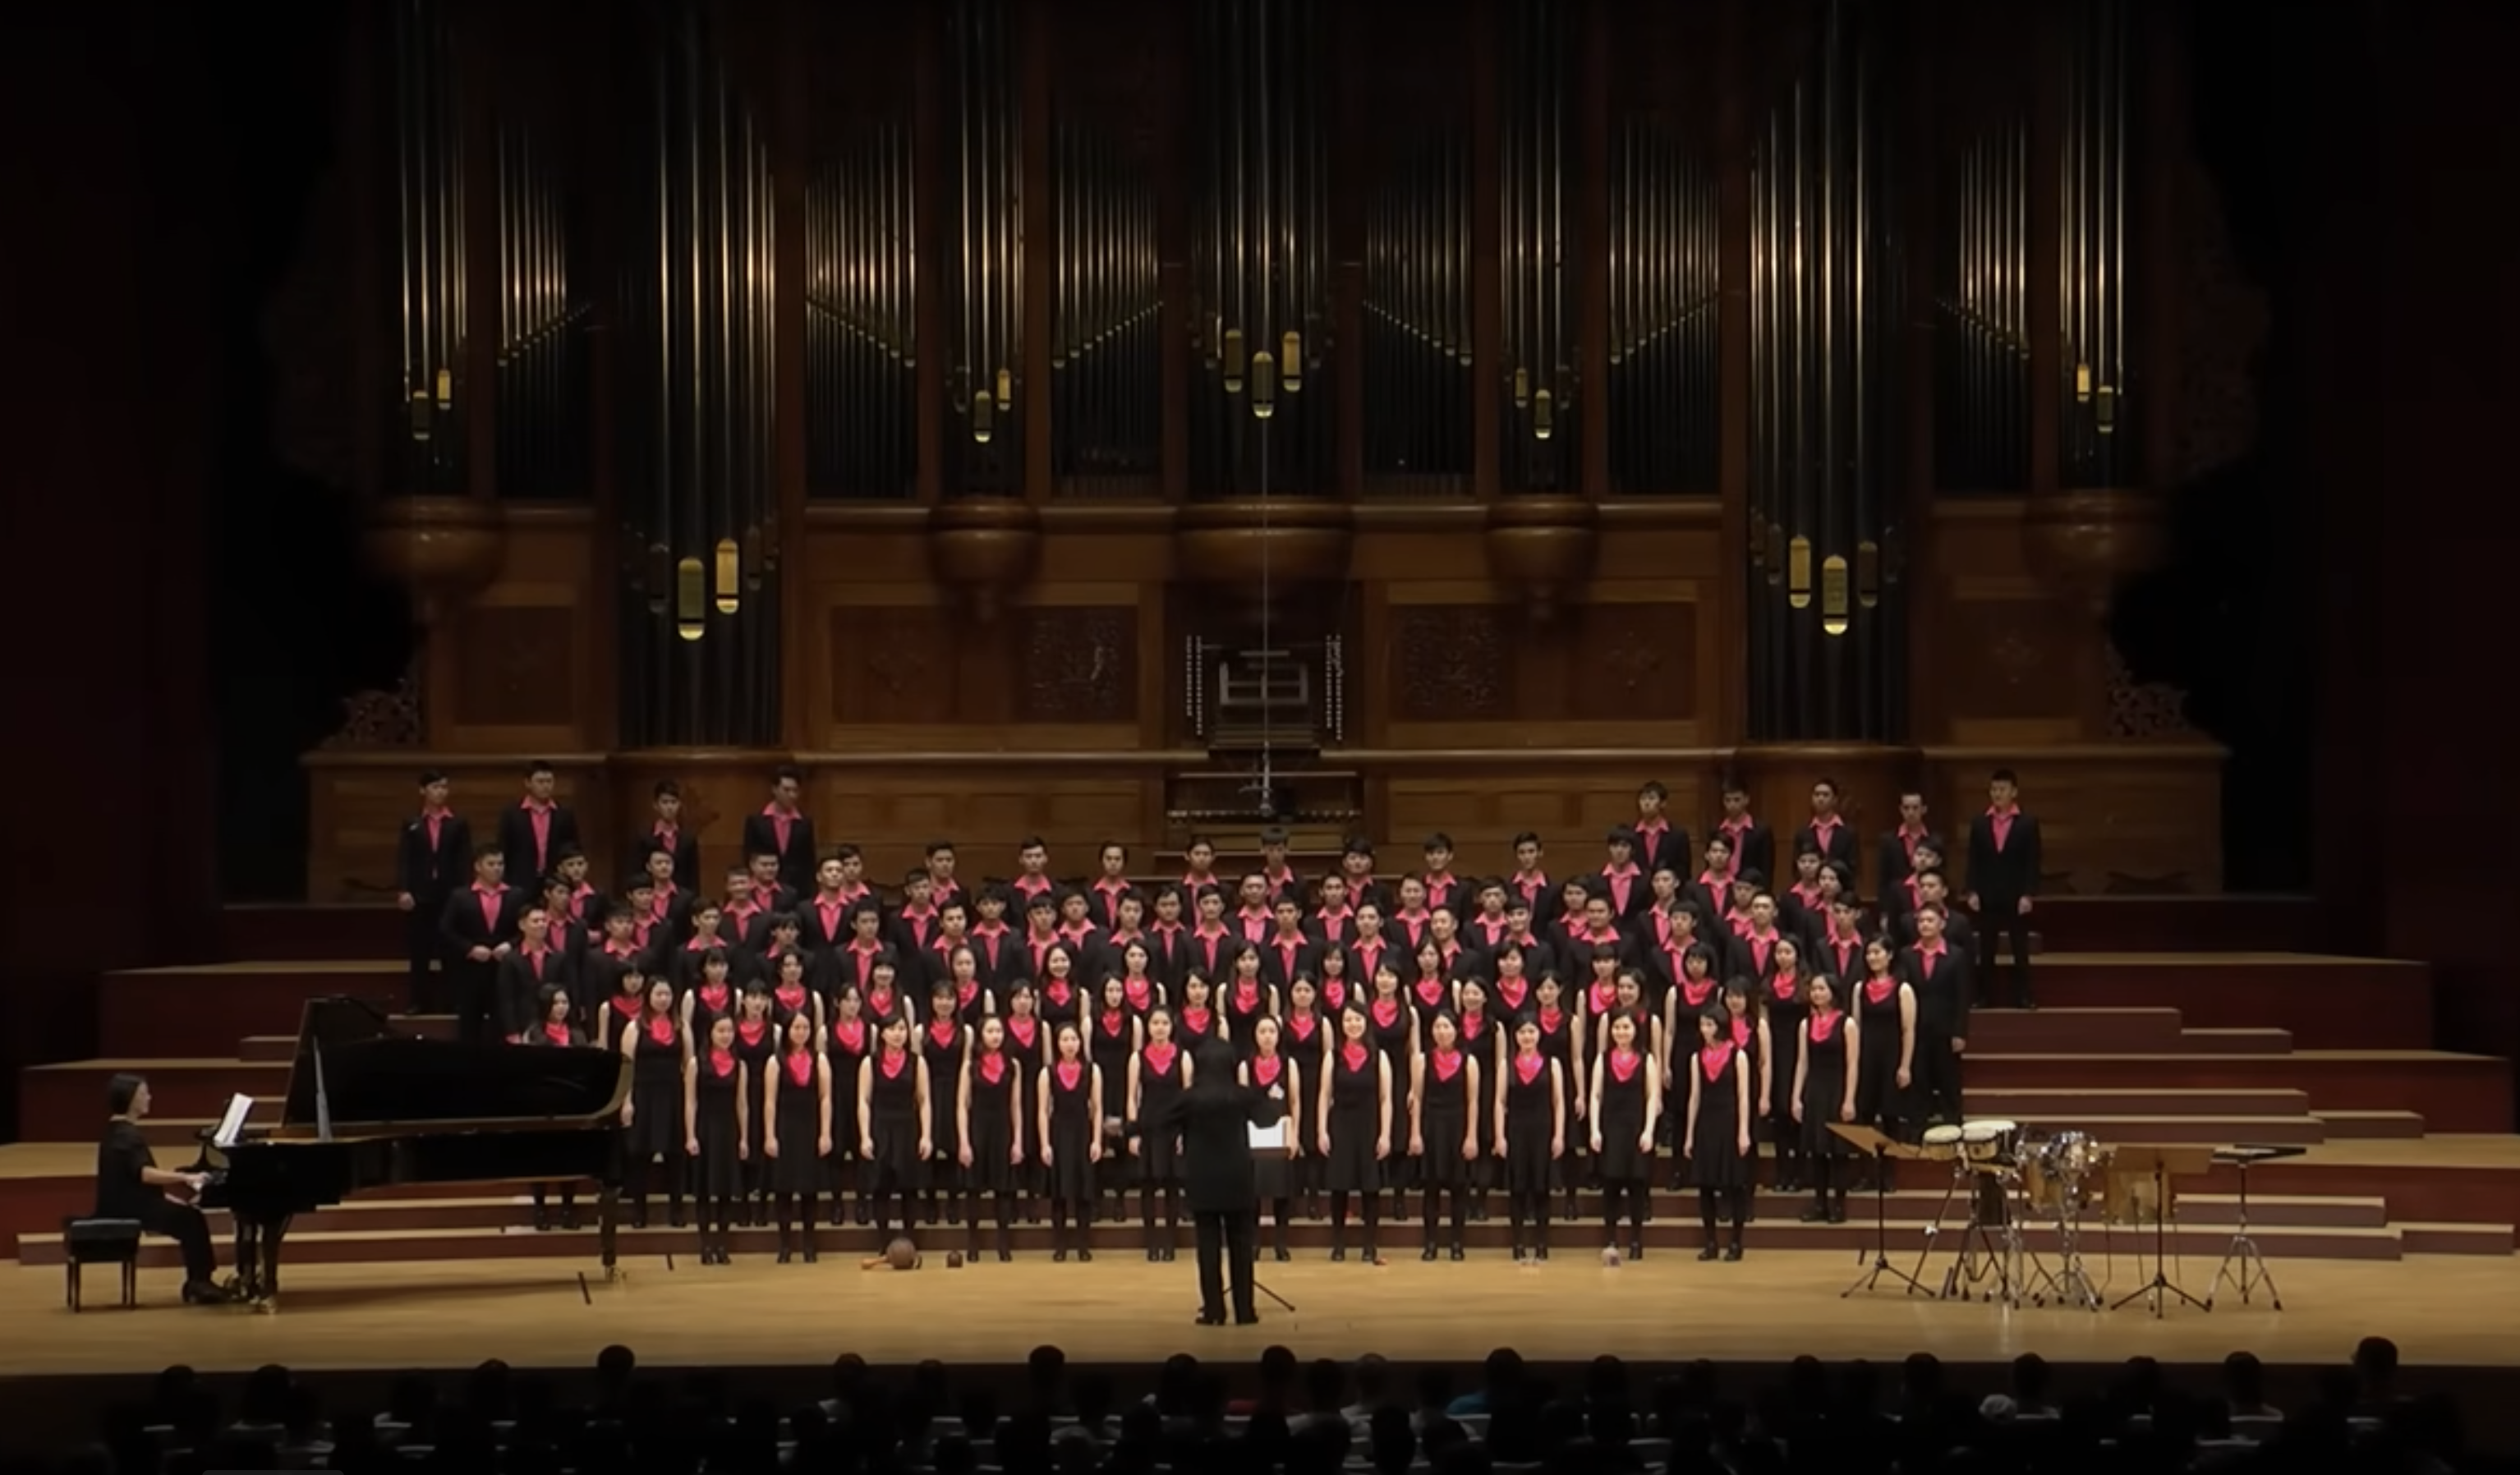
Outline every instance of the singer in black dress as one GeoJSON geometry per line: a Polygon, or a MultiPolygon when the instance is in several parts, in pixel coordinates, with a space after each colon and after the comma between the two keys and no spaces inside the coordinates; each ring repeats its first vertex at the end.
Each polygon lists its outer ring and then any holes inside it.
{"type": "Polygon", "coordinates": [[[1403,991],[1398,958],[1375,967],[1368,1010],[1370,1043],[1384,1056],[1390,1088],[1381,1134],[1389,1144],[1379,1166],[1379,1183],[1391,1192],[1393,1216],[1406,1216],[1406,1191],[1417,1184],[1418,1166],[1409,1152],[1409,1089],[1419,1045],[1418,1019],[1403,991]]]}
{"type": "Polygon", "coordinates": [[[957,1102],[965,1060],[969,1050],[970,1033],[962,1021],[962,1008],[952,981],[940,979],[928,989],[928,1011],[918,1032],[919,1052],[934,1096],[929,1129],[930,1158],[924,1169],[925,1223],[943,1226],[962,1220],[963,1177],[957,1102]]]}
{"type": "Polygon", "coordinates": [[[1803,1150],[1815,1196],[1804,1223],[1846,1223],[1845,1183],[1847,1144],[1829,1126],[1857,1121],[1857,1066],[1861,1059],[1861,1027],[1855,1016],[1841,1009],[1833,980],[1819,974],[1805,984],[1807,1007],[1802,1029],[1794,1095],[1796,1117],[1803,1134],[1803,1150]]]}
{"type": "Polygon", "coordinates": [[[1036,1083],[1054,1045],[1054,1032],[1038,1013],[1039,996],[1029,980],[1016,978],[1008,986],[1003,1012],[1005,1051],[1017,1075],[1018,1107],[1013,1128],[1020,1152],[1010,1172],[1011,1189],[1021,1202],[1026,1223],[1040,1223],[1042,1186],[1036,1083]]]}
{"type": "Polygon", "coordinates": [[[995,1251],[1000,1263],[1011,1259],[1012,1223],[1017,1171],[1025,1156],[1018,1125],[1025,1119],[1024,1070],[1008,1049],[1008,1019],[986,1014],[976,1027],[974,1048],[960,1076],[958,1143],[966,1189],[968,1253],[975,1261],[978,1255],[980,1202],[985,1195],[995,1208],[995,1251]]]}
{"type": "Polygon", "coordinates": [[[699,1204],[700,1263],[729,1265],[733,1209],[743,1188],[748,1110],[747,1068],[736,1050],[737,1025],[732,1015],[720,1015],[712,1021],[706,1044],[687,1076],[685,1106],[687,1125],[686,1150],[695,1158],[699,1204]]]}
{"type": "Polygon", "coordinates": [[[832,998],[825,1054],[831,1066],[833,1144],[827,1186],[832,1198],[831,1228],[843,1228],[849,1206],[854,1203],[856,1223],[862,1227],[871,1223],[872,1184],[861,1149],[861,1133],[857,1122],[863,1070],[879,1043],[879,1028],[863,1016],[863,995],[855,985],[844,984],[832,998]]]}
{"type": "Polygon", "coordinates": [[[802,1257],[807,1264],[818,1260],[814,1230],[817,1196],[830,1180],[829,1165],[835,1142],[832,1127],[832,1074],[811,1010],[790,1012],[781,1033],[779,1055],[764,1069],[762,1116],[770,1127],[762,1147],[768,1159],[779,1239],[778,1263],[790,1263],[797,1224],[802,1223],[802,1257]]]}
{"type": "Polygon", "coordinates": [[[1652,1173],[1655,1123],[1661,1108],[1661,1085],[1658,1065],[1642,1038],[1642,1008],[1616,1008],[1605,1016],[1608,1040],[1593,1077],[1590,1118],[1594,1155],[1602,1192],[1605,1246],[1615,1248],[1622,1210],[1629,1224],[1628,1257],[1642,1258],[1643,1227],[1652,1173]]]}
{"type": "Polygon", "coordinates": [[[633,1063],[633,1089],[630,1100],[624,1103],[624,1176],[633,1229],[647,1226],[647,1200],[650,1189],[660,1182],[668,1194],[670,1223],[679,1229],[685,1222],[686,1125],[684,1115],[685,1078],[692,1052],[678,1014],[672,981],[659,975],[650,981],[639,1018],[620,1034],[621,1050],[633,1063]]]}
{"type": "Polygon", "coordinates": [[[1313,1121],[1319,1125],[1314,1144],[1324,1160],[1324,1183],[1331,1198],[1332,1261],[1344,1261],[1348,1211],[1351,1196],[1363,1197],[1367,1263],[1377,1263],[1376,1243],[1380,1219],[1378,1195],[1384,1162],[1392,1148],[1388,1133],[1395,1089],[1388,1057],[1372,1044],[1367,1006],[1353,1001],[1339,1015],[1340,1039],[1330,1051],[1318,1091],[1313,1121]]]}
{"type": "Polygon", "coordinates": [[[1053,1059],[1040,1078],[1037,1112],[1051,1220],[1055,1263],[1069,1258],[1071,1227],[1078,1260],[1091,1262],[1091,1213],[1095,1190],[1095,1168],[1102,1155],[1102,1086],[1100,1071],[1086,1052],[1079,1027],[1072,1020],[1057,1026],[1053,1059]]]}
{"type": "Polygon", "coordinates": [[[925,1063],[910,1046],[911,1026],[898,1015],[883,1024],[878,1051],[861,1072],[858,1110],[861,1154],[866,1161],[874,1206],[875,1238],[878,1250],[889,1244],[893,1220],[886,1210],[897,1210],[899,1227],[909,1229],[912,1203],[922,1184],[923,1168],[930,1153],[930,1095],[925,1063]]]}
{"type": "MultiPolygon", "coordinates": [[[[530,1046],[579,1048],[589,1045],[587,1037],[571,1023],[575,1007],[566,990],[555,983],[542,986],[535,1007],[541,1022],[522,1036],[522,1043],[530,1046]]],[[[538,1183],[532,1186],[533,1224],[538,1231],[553,1228],[547,1205],[548,1185],[538,1183]]],[[[575,1206],[575,1184],[558,1184],[561,1201],[561,1228],[573,1230],[578,1227],[575,1206]]]]}
{"type": "Polygon", "coordinates": [[[1413,1093],[1412,1154],[1420,1164],[1424,1194],[1422,1261],[1437,1258],[1439,1208],[1449,1197],[1451,1259],[1464,1258],[1464,1226],[1480,1139],[1475,1129],[1482,1079],[1478,1057],[1462,1044],[1459,1023],[1451,1013],[1436,1013],[1427,1025],[1430,1047],[1417,1060],[1413,1093]]]}
{"type": "Polygon", "coordinates": [[[1802,1022],[1808,1009],[1799,949],[1792,939],[1779,934],[1770,948],[1770,969],[1759,985],[1761,1004],[1769,1023],[1772,1056],[1763,1063],[1767,1088],[1764,1110],[1776,1155],[1775,1184],[1780,1192],[1797,1192],[1804,1184],[1803,1138],[1794,1091],[1801,1051],[1802,1022]]]}
{"type": "MultiPolygon", "coordinates": [[[[1912,1104],[1912,1063],[1915,1041],[1915,997],[1912,988],[1894,972],[1895,956],[1887,939],[1868,941],[1863,952],[1864,978],[1854,986],[1851,1006],[1861,1026],[1862,1053],[1857,1068],[1857,1120],[1891,1138],[1903,1140],[1915,1113],[1912,1104]]],[[[1885,1157],[1859,1164],[1855,1187],[1876,1187],[1875,1177],[1889,1178],[1896,1163],[1885,1157]]],[[[1877,1185],[1887,1190],[1896,1184],[1885,1181],[1877,1185]]]]}
{"type": "Polygon", "coordinates": [[[1516,1025],[1514,1046],[1494,1094],[1498,1142],[1508,1200],[1512,1246],[1516,1262],[1548,1260],[1552,1192],[1564,1147],[1568,1096],[1560,1062],[1546,1049],[1540,1020],[1526,1017],[1516,1025]],[[1533,1229],[1528,1256],[1524,1234],[1526,1223],[1533,1229]]]}
{"type": "Polygon", "coordinates": [[[1275,1260],[1283,1263],[1290,1258],[1286,1240],[1286,1228],[1295,1187],[1295,1165],[1311,1158],[1299,1155],[1304,1141],[1306,1102],[1302,1094],[1303,1066],[1282,1050],[1282,1028],[1277,1017],[1262,1013],[1250,1023],[1251,1054],[1240,1065],[1240,1083],[1265,1093],[1276,1088],[1283,1092],[1286,1114],[1282,1123],[1285,1145],[1276,1151],[1254,1149],[1256,1197],[1271,1206],[1272,1249],[1275,1260]]]}
{"type": "Polygon", "coordinates": [[[1146,1042],[1127,1066],[1127,1148],[1139,1181],[1145,1257],[1150,1262],[1169,1262],[1175,1258],[1182,1176],[1180,1131],[1159,1125],[1172,1119],[1173,1102],[1192,1085],[1193,1066],[1186,1048],[1174,1039],[1174,1015],[1159,1006],[1144,1020],[1146,1042]],[[1159,1235],[1155,1217],[1158,1197],[1164,1209],[1163,1230],[1159,1235]]]}
{"type": "MultiPolygon", "coordinates": [[[[757,979],[744,986],[737,1011],[734,1050],[744,1065],[752,1095],[756,1096],[781,1046],[767,980],[757,979]]],[[[735,1213],[735,1223],[760,1228],[770,1224],[770,1164],[762,1145],[770,1123],[762,1111],[748,1109],[745,1115],[746,1138],[742,1162],[742,1188],[735,1213]]]]}
{"type": "Polygon", "coordinates": [[[1735,1043],[1751,1034],[1746,1015],[1728,1019],[1711,1011],[1700,1016],[1698,1050],[1688,1061],[1689,1091],[1688,1123],[1683,1142],[1691,1181],[1698,1190],[1700,1219],[1705,1238],[1699,1260],[1715,1260],[1718,1255],[1717,1227],[1719,1212],[1730,1218],[1730,1243],[1720,1251],[1728,1260],[1740,1260],[1753,1176],[1750,1155],[1754,1067],[1746,1046],[1735,1043]]]}

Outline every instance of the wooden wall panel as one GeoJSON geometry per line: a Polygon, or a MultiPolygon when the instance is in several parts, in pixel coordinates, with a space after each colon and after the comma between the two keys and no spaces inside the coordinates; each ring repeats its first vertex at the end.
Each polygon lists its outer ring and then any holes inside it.
{"type": "Polygon", "coordinates": [[[1954,863],[1965,886],[1965,837],[1969,822],[1986,809],[1986,785],[1993,769],[2009,766],[2019,776],[2023,808],[2041,818],[2046,887],[2058,895],[2218,893],[2223,880],[2220,827],[2222,751],[2217,745],[2198,744],[2096,744],[2022,750],[1951,748],[1927,751],[1928,798],[1955,849],[1954,863]]]}
{"type": "Polygon", "coordinates": [[[2095,616],[2032,570],[2023,542],[2023,502],[2017,499],[1947,499],[1934,505],[1927,568],[1915,597],[1932,603],[1921,622],[1935,637],[1920,644],[1912,672],[1916,688],[1917,730],[1928,740],[2021,749],[2094,740],[2106,737],[2106,634],[2095,616]]]}
{"type": "Polygon", "coordinates": [[[498,578],[425,637],[426,721],[431,747],[442,752],[584,751],[610,739],[610,683],[603,667],[609,661],[610,585],[595,578],[596,543],[591,517],[583,508],[507,508],[506,550],[498,578]]]}

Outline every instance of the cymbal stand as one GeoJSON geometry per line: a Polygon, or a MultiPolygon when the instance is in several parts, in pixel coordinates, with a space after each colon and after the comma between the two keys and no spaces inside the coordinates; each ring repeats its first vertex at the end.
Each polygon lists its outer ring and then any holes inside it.
{"type": "Polygon", "coordinates": [[[2249,1160],[2245,1156],[2232,1159],[2238,1174],[2238,1222],[2203,1306],[2210,1312],[2227,1278],[2236,1289],[2242,1306],[2250,1305],[2253,1292],[2262,1289],[2269,1297],[2272,1309],[2280,1312],[2283,1307],[2271,1269],[2250,1229],[2248,1184],[2249,1160]]]}
{"type": "Polygon", "coordinates": [[[2057,1178],[2059,1192],[2056,1226],[2058,1232],[2058,1268],[2051,1272],[2034,1259],[2035,1273],[2030,1279],[2033,1305],[2072,1306],[2094,1312],[2102,1310],[2103,1301],[2097,1286],[2089,1275],[2079,1243],[2083,1181],[2079,1176],[2057,1178]]]}
{"type": "Polygon", "coordinates": [[[1963,1159],[1961,1172],[1978,1181],[1971,1184],[1969,1221],[1963,1235],[1960,1254],[1946,1281],[1946,1298],[1962,1299],[1976,1297],[2017,1308],[2019,1304],[2018,1270],[2021,1245],[2017,1216],[2011,1213],[2005,1174],[1983,1173],[1963,1159]],[[1980,1283],[1993,1279],[1993,1287],[1979,1291],[1980,1283]],[[1990,1223],[1990,1205],[2001,1222],[1990,1223]]]}
{"type": "Polygon", "coordinates": [[[1860,1290],[1868,1291],[1876,1288],[1884,1276],[1900,1281],[1911,1295],[1922,1293],[1924,1288],[1915,1275],[1895,1269],[1887,1254],[1886,1201],[1891,1171],[1889,1158],[1881,1147],[1876,1146],[1873,1152],[1876,1232],[1874,1249],[1868,1270],[1840,1295],[1843,1300],[1860,1290]]]}

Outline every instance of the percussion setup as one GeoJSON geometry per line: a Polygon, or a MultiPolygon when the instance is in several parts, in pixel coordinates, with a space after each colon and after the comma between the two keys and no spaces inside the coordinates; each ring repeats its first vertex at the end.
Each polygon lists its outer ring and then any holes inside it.
{"type": "Polygon", "coordinates": [[[2217,1163],[2234,1164],[2242,1171],[2240,1221],[2215,1289],[2228,1278],[2246,1300],[2253,1291],[2274,1294],[2247,1222],[2246,1169],[2251,1163],[2299,1152],[2298,1148],[2244,1145],[2227,1148],[2111,1144],[2080,1130],[2029,1131],[2016,1121],[1987,1118],[1931,1127],[1912,1144],[1859,1126],[1832,1128],[1884,1171],[1892,1160],[1946,1165],[1951,1179],[1912,1271],[1890,1263],[1885,1171],[1876,1172],[1876,1240],[1865,1274],[1843,1294],[1875,1288],[1887,1276],[1915,1294],[1993,1303],[2102,1310],[2105,1275],[2094,1276],[2086,1254],[2088,1230],[2107,1236],[2122,1228],[2136,1232],[2138,1270],[2149,1238],[2152,1275],[2110,1309],[2144,1300],[2158,1317],[2172,1301],[2211,1310],[2169,1278],[2168,1229],[2178,1214],[2173,1179],[2206,1172],[2217,1163]],[[1937,1282],[1926,1274],[1948,1239],[1948,1260],[1937,1282]],[[2027,1237],[2033,1230],[2053,1230],[2044,1254],[2027,1237]]]}

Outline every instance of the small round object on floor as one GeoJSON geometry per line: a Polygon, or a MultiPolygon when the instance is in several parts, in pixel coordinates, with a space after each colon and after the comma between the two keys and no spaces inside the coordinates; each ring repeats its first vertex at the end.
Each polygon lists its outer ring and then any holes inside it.
{"type": "Polygon", "coordinates": [[[894,1271],[907,1271],[915,1269],[919,1262],[919,1253],[913,1240],[906,1236],[892,1238],[886,1249],[884,1260],[894,1271]]]}
{"type": "Polygon", "coordinates": [[[1616,1247],[1603,1247],[1600,1257],[1604,1269],[1618,1269],[1622,1264],[1622,1255],[1616,1247]]]}
{"type": "Polygon", "coordinates": [[[947,1270],[957,1270],[963,1268],[965,1262],[963,1253],[959,1251],[948,1251],[945,1263],[947,1270]]]}

